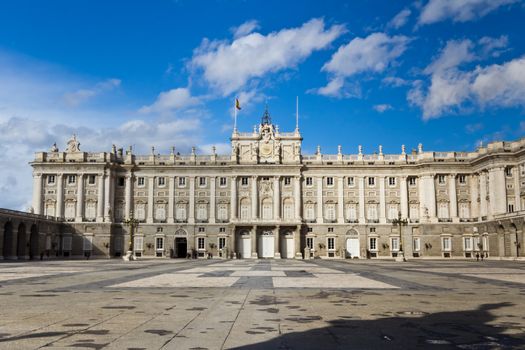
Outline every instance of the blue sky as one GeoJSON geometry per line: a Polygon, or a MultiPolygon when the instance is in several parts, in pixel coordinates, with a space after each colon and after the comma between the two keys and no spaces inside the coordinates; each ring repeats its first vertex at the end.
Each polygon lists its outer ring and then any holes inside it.
{"type": "Polygon", "coordinates": [[[299,95],[303,152],[313,153],[319,143],[324,153],[336,153],[338,144],[342,144],[344,153],[356,153],[358,144],[363,145],[364,153],[374,153],[382,143],[385,153],[398,153],[403,143],[409,150],[421,142],[426,150],[473,150],[480,141],[513,140],[525,136],[525,40],[523,36],[525,6],[522,0],[329,1],[243,1],[229,0],[207,1],[30,1],[18,0],[0,5],[0,164],[2,175],[0,182],[0,207],[25,209],[31,194],[31,168],[27,165],[36,150],[47,150],[54,141],[62,149],[71,133],[77,133],[84,151],[108,151],[113,143],[122,148],[133,144],[139,153],[148,153],[151,145],[164,154],[173,145],[183,153],[195,144],[205,153],[215,144],[221,152],[229,152],[228,139],[231,134],[233,97],[239,96],[243,108],[239,115],[239,129],[248,131],[259,121],[267,101],[274,122],[284,131],[294,129],[295,97],[299,95]]]}

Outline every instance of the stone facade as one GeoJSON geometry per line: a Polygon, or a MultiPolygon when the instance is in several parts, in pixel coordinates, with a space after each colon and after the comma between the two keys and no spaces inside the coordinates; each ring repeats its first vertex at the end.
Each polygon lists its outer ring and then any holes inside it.
{"type": "Polygon", "coordinates": [[[314,155],[303,155],[301,151],[302,137],[298,128],[291,132],[281,132],[266,112],[260,124],[247,134],[234,130],[231,139],[231,154],[197,155],[194,147],[190,155],[180,155],[173,149],[169,155],[156,154],[153,148],[150,155],[135,155],[130,147],[126,152],[113,146],[112,152],[89,153],[81,151],[75,136],[69,141],[65,153],[54,147],[48,152],[38,152],[31,164],[34,170],[33,213],[63,220],[65,226],[60,233],[60,254],[83,255],[86,250],[100,256],[121,256],[129,249],[129,219],[138,220],[134,241],[135,254],[141,256],[175,257],[198,256],[257,258],[349,258],[389,258],[399,256],[402,249],[407,258],[470,257],[480,254],[491,257],[515,257],[524,255],[525,179],[525,139],[512,142],[493,142],[472,152],[424,152],[422,145],[408,153],[403,145],[400,154],[384,154],[381,145],[375,154],[364,154],[360,145],[357,154],[343,154],[341,146],[336,154],[324,155],[319,147],[314,155]]]}

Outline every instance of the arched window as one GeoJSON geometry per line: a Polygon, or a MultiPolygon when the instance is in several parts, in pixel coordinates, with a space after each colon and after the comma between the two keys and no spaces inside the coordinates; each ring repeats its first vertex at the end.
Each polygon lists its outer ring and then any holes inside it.
{"type": "Polygon", "coordinates": [[[55,216],[55,203],[50,201],[51,202],[47,202],[45,206],[45,213],[43,213],[47,216],[55,216]]]}
{"type": "Polygon", "coordinates": [[[373,203],[372,204],[368,204],[367,213],[368,214],[367,217],[369,220],[377,220],[378,218],[377,208],[377,204],[373,203]]]}
{"type": "Polygon", "coordinates": [[[272,200],[269,198],[265,198],[262,202],[262,219],[265,220],[271,220],[273,217],[273,209],[272,200]]]}
{"type": "Polygon", "coordinates": [[[305,219],[308,220],[314,220],[315,218],[315,204],[313,203],[307,203],[305,207],[305,219]]]}
{"type": "Polygon", "coordinates": [[[64,215],[66,219],[70,219],[70,220],[75,218],[76,210],[76,203],[73,201],[67,201],[65,204],[65,211],[64,215]]]}
{"type": "Polygon", "coordinates": [[[94,201],[90,201],[86,203],[85,215],[86,219],[95,219],[96,217],[96,204],[98,204],[94,201]]]}
{"type": "Polygon", "coordinates": [[[165,203],[157,203],[155,207],[155,219],[159,221],[164,221],[166,218],[166,207],[165,203]]]}
{"type": "Polygon", "coordinates": [[[335,204],[333,203],[328,203],[326,204],[325,205],[325,216],[327,220],[335,220],[336,218],[335,208],[335,204]]]}
{"type": "Polygon", "coordinates": [[[207,220],[207,204],[205,203],[199,203],[197,206],[197,220],[207,220]]]}
{"type": "Polygon", "coordinates": [[[459,214],[460,218],[465,219],[469,218],[470,216],[469,203],[467,202],[461,202],[459,205],[459,214]]]}
{"type": "Polygon", "coordinates": [[[449,217],[448,203],[446,202],[441,202],[440,204],[439,202],[438,213],[438,217],[444,219],[450,218],[449,217]]]}
{"type": "Polygon", "coordinates": [[[145,204],[143,203],[137,203],[135,206],[135,216],[137,220],[145,220],[145,204]]]}
{"type": "Polygon", "coordinates": [[[181,221],[183,221],[187,219],[186,208],[186,204],[184,203],[177,203],[176,207],[176,211],[175,216],[176,216],[176,220],[181,221]]]}
{"type": "Polygon", "coordinates": [[[285,220],[293,220],[294,218],[294,204],[292,199],[288,198],[284,200],[283,209],[283,216],[285,220]]]}
{"type": "Polygon", "coordinates": [[[388,209],[388,219],[392,220],[396,218],[397,218],[398,214],[398,205],[396,204],[389,204],[388,209]]]}
{"type": "Polygon", "coordinates": [[[357,219],[357,213],[356,204],[348,204],[346,207],[346,216],[347,220],[352,221],[358,220],[357,219]]]}
{"type": "Polygon", "coordinates": [[[243,198],[240,202],[240,219],[242,220],[246,220],[250,219],[250,203],[248,199],[247,198],[243,198]]]}
{"type": "Polygon", "coordinates": [[[227,204],[219,204],[218,208],[218,212],[217,215],[219,220],[227,220],[228,218],[228,208],[227,204]]]}
{"type": "Polygon", "coordinates": [[[419,204],[415,203],[416,204],[410,204],[409,211],[409,218],[413,220],[418,220],[419,218],[419,204]]]}

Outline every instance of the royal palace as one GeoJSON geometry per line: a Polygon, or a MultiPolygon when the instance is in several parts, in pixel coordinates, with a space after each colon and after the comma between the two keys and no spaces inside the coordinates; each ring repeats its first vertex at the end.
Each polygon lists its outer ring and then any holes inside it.
{"type": "Polygon", "coordinates": [[[39,257],[117,257],[131,254],[136,257],[261,258],[372,258],[473,258],[477,255],[490,258],[516,258],[524,255],[525,181],[525,139],[512,142],[493,142],[472,152],[434,152],[424,150],[422,145],[408,153],[403,145],[399,154],[384,154],[381,146],[372,154],[364,154],[360,145],[357,154],[344,154],[340,146],[335,154],[323,154],[320,147],[312,154],[301,154],[302,137],[297,126],[293,132],[283,132],[273,124],[267,109],[259,125],[249,132],[232,131],[230,154],[197,154],[194,147],[190,154],[181,155],[173,148],[168,155],[156,154],[153,148],[150,155],[135,155],[131,147],[125,150],[113,146],[111,152],[82,152],[75,136],[70,139],[65,150],[61,151],[54,145],[49,152],[37,152],[31,164],[33,168],[33,202],[31,214],[6,211],[0,213],[1,255],[3,259],[39,257]]]}

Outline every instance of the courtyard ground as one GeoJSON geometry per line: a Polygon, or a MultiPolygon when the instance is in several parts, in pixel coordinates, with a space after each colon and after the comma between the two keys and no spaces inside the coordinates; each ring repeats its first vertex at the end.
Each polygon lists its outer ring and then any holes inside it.
{"type": "Polygon", "coordinates": [[[25,262],[0,262],[0,349],[328,349],[525,349],[525,263],[513,261],[436,261],[424,260],[399,263],[388,261],[284,260],[145,260],[130,262],[111,260],[25,262]]]}

